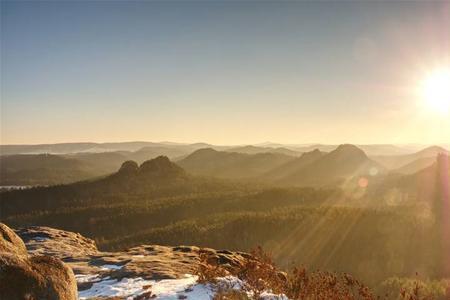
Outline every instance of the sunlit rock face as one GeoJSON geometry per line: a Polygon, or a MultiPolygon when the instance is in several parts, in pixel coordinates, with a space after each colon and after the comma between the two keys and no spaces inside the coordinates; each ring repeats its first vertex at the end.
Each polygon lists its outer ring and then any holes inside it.
{"type": "Polygon", "coordinates": [[[62,259],[70,257],[87,256],[96,254],[98,251],[96,244],[93,240],[85,237],[78,233],[60,230],[48,227],[38,226],[31,226],[33,227],[22,228],[15,231],[25,243],[28,252],[34,255],[50,255],[62,259]]]}
{"type": "Polygon", "coordinates": [[[208,263],[220,265],[231,271],[242,267],[246,258],[251,257],[247,253],[196,247],[197,246],[178,246],[174,247],[154,245],[142,245],[118,252],[104,252],[97,249],[94,241],[77,233],[46,227],[31,227],[17,230],[18,235],[23,239],[30,255],[50,255],[56,259],[60,259],[74,271],[78,288],[78,296],[81,300],[96,297],[142,297],[152,295],[158,299],[179,299],[176,297],[188,297],[183,299],[209,299],[213,296],[212,291],[205,286],[197,283],[197,272],[201,256],[206,256],[208,263]]]}
{"type": "Polygon", "coordinates": [[[73,271],[59,259],[51,256],[39,255],[28,255],[23,242],[12,230],[5,225],[0,223],[0,283],[0,299],[16,300],[29,299],[64,300],[73,300],[77,299],[77,289],[75,277],[73,271]]]}
{"type": "Polygon", "coordinates": [[[21,238],[16,235],[13,230],[4,224],[0,222],[0,253],[6,253],[13,254],[19,256],[27,255],[27,251],[24,243],[21,238]]]}

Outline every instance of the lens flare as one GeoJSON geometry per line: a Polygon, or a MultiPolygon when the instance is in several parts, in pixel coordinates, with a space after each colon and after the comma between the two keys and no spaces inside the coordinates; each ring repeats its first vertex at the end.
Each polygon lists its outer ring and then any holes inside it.
{"type": "Polygon", "coordinates": [[[367,178],[365,177],[361,177],[358,181],[358,183],[359,187],[364,188],[366,188],[368,186],[369,182],[367,178]]]}

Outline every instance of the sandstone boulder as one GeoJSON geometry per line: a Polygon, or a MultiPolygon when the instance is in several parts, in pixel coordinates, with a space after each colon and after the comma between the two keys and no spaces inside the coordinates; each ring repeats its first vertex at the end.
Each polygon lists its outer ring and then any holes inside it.
{"type": "Polygon", "coordinates": [[[0,228],[1,232],[0,241],[0,299],[17,300],[36,300],[40,299],[51,300],[73,300],[77,299],[77,289],[75,277],[73,271],[60,260],[54,257],[37,255],[35,256],[28,256],[27,251],[23,242],[13,231],[4,224],[0,223],[0,228]]]}
{"type": "Polygon", "coordinates": [[[17,255],[27,255],[27,251],[24,243],[20,237],[16,235],[14,231],[9,228],[9,227],[2,223],[0,223],[0,253],[3,252],[9,253],[17,255]]]}

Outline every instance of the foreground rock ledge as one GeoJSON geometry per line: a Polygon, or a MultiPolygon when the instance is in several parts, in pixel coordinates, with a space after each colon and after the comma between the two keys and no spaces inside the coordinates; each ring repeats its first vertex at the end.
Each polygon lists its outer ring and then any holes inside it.
{"type": "MultiPolygon", "coordinates": [[[[123,279],[140,278],[147,280],[180,279],[184,278],[186,274],[195,274],[198,268],[198,263],[201,255],[207,257],[208,262],[220,265],[230,270],[241,268],[246,258],[251,257],[247,253],[224,250],[217,250],[192,246],[178,246],[174,247],[154,245],[142,245],[119,252],[103,252],[98,250],[94,241],[79,234],[47,227],[30,227],[15,231],[25,242],[26,247],[31,255],[49,255],[61,260],[70,267],[79,279],[93,277],[98,281],[108,279],[115,279],[119,281],[123,279]]],[[[78,280],[78,292],[92,288],[93,282],[84,280],[78,280]]]]}

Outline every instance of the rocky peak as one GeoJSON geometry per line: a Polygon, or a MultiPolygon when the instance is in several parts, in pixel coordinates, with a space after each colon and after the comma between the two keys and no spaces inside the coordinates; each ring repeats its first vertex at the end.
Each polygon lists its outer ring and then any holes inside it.
{"type": "Polygon", "coordinates": [[[138,171],[139,167],[137,163],[134,161],[130,160],[123,162],[118,172],[120,174],[134,174],[138,171]]]}
{"type": "Polygon", "coordinates": [[[144,162],[143,162],[139,168],[139,173],[147,175],[151,174],[156,175],[177,175],[184,174],[184,170],[172,162],[165,156],[159,156],[155,158],[144,162]]]}

